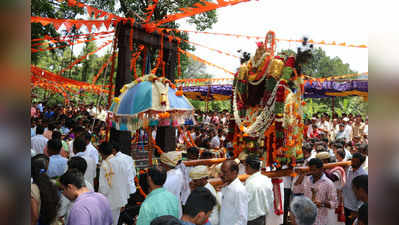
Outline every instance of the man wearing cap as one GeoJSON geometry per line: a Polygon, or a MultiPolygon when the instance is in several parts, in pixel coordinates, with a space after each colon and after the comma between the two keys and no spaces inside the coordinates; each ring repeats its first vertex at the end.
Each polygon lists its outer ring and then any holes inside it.
{"type": "Polygon", "coordinates": [[[207,166],[200,165],[192,168],[190,173],[189,175],[192,180],[190,184],[192,190],[196,189],[198,187],[204,187],[209,190],[216,199],[216,205],[215,205],[209,218],[209,222],[213,225],[218,225],[219,223],[219,212],[221,204],[221,200],[217,194],[217,193],[214,187],[208,182],[209,172],[209,171],[207,166]]]}
{"type": "Polygon", "coordinates": [[[246,169],[245,168],[245,161],[248,156],[248,154],[243,151],[239,154],[238,158],[235,159],[235,161],[238,165],[239,166],[239,170],[238,175],[246,174],[245,173],[246,169]]]}
{"type": "Polygon", "coordinates": [[[179,203],[180,213],[182,213],[182,206],[187,198],[189,193],[189,187],[185,188],[185,183],[187,182],[187,178],[184,175],[183,171],[181,167],[177,167],[178,163],[182,160],[182,152],[172,151],[165,153],[161,154],[160,158],[161,166],[166,169],[167,173],[167,177],[165,182],[162,187],[164,188],[173,194],[177,197],[179,203]]]}
{"type": "Polygon", "coordinates": [[[248,156],[245,162],[245,166],[246,172],[249,176],[245,183],[245,187],[248,193],[249,200],[248,205],[248,225],[264,225],[266,217],[271,208],[273,208],[273,195],[271,179],[266,176],[262,175],[260,171],[260,162],[257,158],[253,156],[248,156]]]}

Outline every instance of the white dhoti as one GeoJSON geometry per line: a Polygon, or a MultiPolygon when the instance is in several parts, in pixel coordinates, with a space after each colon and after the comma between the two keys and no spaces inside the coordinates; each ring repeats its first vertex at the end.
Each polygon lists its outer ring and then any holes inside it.
{"type": "Polygon", "coordinates": [[[119,218],[120,214],[120,212],[121,208],[119,207],[120,208],[112,209],[113,225],[117,225],[118,223],[119,218]]]}

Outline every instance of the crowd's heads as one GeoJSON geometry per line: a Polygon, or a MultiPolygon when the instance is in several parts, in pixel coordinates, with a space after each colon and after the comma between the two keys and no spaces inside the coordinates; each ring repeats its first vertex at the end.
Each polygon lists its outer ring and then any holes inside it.
{"type": "Polygon", "coordinates": [[[44,127],[40,125],[39,124],[36,128],[36,135],[39,135],[44,133],[44,127]]]}
{"type": "Polygon", "coordinates": [[[68,169],[75,169],[79,170],[82,174],[85,174],[87,167],[87,163],[85,159],[81,157],[75,156],[76,157],[71,157],[68,161],[67,166],[68,164],[68,169]]]}
{"type": "Polygon", "coordinates": [[[212,210],[216,204],[216,199],[209,190],[203,187],[199,187],[195,189],[194,189],[189,196],[183,208],[183,218],[186,216],[190,218],[191,222],[195,224],[205,224],[209,217],[212,211],[212,210]]]}
{"type": "Polygon", "coordinates": [[[187,158],[190,160],[195,160],[199,158],[199,149],[196,147],[191,147],[187,149],[187,158]]]}
{"type": "Polygon", "coordinates": [[[181,224],[180,220],[173,216],[169,215],[164,215],[166,216],[161,216],[156,218],[151,221],[150,225],[181,225],[181,224]]]}
{"type": "Polygon", "coordinates": [[[298,196],[293,198],[290,205],[290,211],[291,211],[294,218],[293,217],[293,222],[297,225],[312,225],[315,223],[317,215],[317,206],[308,198],[304,196],[298,196]]]}
{"type": "Polygon", "coordinates": [[[317,153],[316,158],[321,160],[324,163],[329,163],[330,161],[330,154],[328,152],[324,151],[317,153]]]}
{"type": "Polygon", "coordinates": [[[62,192],[63,195],[71,201],[75,200],[78,196],[78,192],[81,188],[86,187],[85,183],[84,176],[79,170],[75,169],[71,169],[61,176],[59,181],[60,181],[62,192]]]}
{"type": "Polygon", "coordinates": [[[165,167],[167,169],[176,167],[178,165],[182,158],[182,153],[177,151],[170,151],[172,152],[168,152],[161,154],[160,159],[161,165],[165,167]]]}
{"type": "Polygon", "coordinates": [[[321,160],[317,158],[313,158],[309,161],[308,165],[310,168],[310,173],[314,178],[318,178],[322,176],[323,172],[323,164],[322,160],[321,160]]]}
{"type": "Polygon", "coordinates": [[[76,137],[78,138],[74,139],[73,144],[73,152],[76,154],[80,152],[84,152],[86,148],[86,142],[83,138],[79,137],[76,137]]]}
{"type": "Polygon", "coordinates": [[[361,153],[354,153],[352,156],[352,167],[356,169],[360,168],[360,166],[364,163],[365,159],[365,155],[364,157],[361,153]]]}
{"type": "Polygon", "coordinates": [[[155,167],[149,168],[147,175],[147,182],[149,186],[150,189],[152,190],[158,187],[163,187],[161,186],[165,183],[167,175],[167,172],[165,168],[157,166],[153,166],[155,167]]]}
{"type": "Polygon", "coordinates": [[[364,202],[367,202],[368,198],[368,175],[362,175],[355,177],[352,182],[352,188],[354,192],[357,199],[364,202]]]}
{"type": "Polygon", "coordinates": [[[201,186],[201,187],[205,186],[208,182],[207,180],[209,176],[209,171],[207,166],[199,165],[201,166],[197,166],[191,169],[189,176],[192,180],[193,184],[197,187],[201,186]]]}
{"type": "Polygon", "coordinates": [[[336,158],[338,162],[342,161],[344,160],[346,155],[345,151],[341,148],[338,148],[335,155],[336,155],[336,158]]]}
{"type": "Polygon", "coordinates": [[[261,162],[255,156],[251,155],[247,157],[245,161],[245,170],[247,174],[252,174],[260,170],[261,162]]]}
{"type": "Polygon", "coordinates": [[[225,183],[229,184],[234,181],[237,177],[239,169],[238,164],[233,160],[227,160],[225,161],[224,161],[221,167],[221,178],[225,183]]]}
{"type": "Polygon", "coordinates": [[[62,143],[60,139],[51,139],[49,140],[48,140],[47,144],[47,148],[49,155],[55,155],[60,154],[61,149],[62,147],[62,143]]]}

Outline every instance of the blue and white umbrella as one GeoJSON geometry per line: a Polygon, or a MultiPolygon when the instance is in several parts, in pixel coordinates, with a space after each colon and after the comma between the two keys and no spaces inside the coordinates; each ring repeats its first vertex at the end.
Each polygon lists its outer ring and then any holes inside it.
{"type": "Polygon", "coordinates": [[[115,98],[110,110],[112,113],[112,118],[113,126],[119,130],[128,130],[133,131],[144,126],[167,126],[171,125],[176,126],[184,124],[186,120],[192,119],[192,115],[194,108],[185,96],[176,96],[176,91],[173,84],[167,79],[162,77],[158,77],[154,75],[146,75],[124,86],[119,97],[115,98]],[[165,119],[164,115],[170,115],[165,119]]]}

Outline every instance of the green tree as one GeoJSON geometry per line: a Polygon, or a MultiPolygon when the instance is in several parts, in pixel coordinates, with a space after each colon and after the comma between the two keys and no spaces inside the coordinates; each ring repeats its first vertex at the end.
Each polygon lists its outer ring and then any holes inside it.
{"type": "MultiPolygon", "coordinates": [[[[77,7],[72,7],[68,6],[67,1],[60,2],[56,0],[31,0],[31,16],[34,16],[50,18],[69,19],[73,19],[79,14],[84,14],[84,9],[77,7]]],[[[31,39],[43,38],[46,35],[53,37],[59,37],[60,35],[75,34],[80,33],[76,29],[72,29],[68,34],[66,31],[60,31],[60,33],[56,31],[53,25],[42,26],[41,24],[37,23],[31,23],[31,39]]],[[[36,53],[31,53],[31,60],[33,64],[36,64],[40,54],[36,53]]],[[[54,44],[52,43],[48,45],[51,47],[60,46],[64,46],[67,44],[64,42],[59,42],[54,44]]],[[[59,52],[63,52],[65,48],[58,48],[50,51],[53,55],[59,52]]],[[[81,0],[81,2],[87,2],[87,0],[81,0]]],[[[40,43],[39,41],[34,43],[40,43]]]]}
{"type": "MultiPolygon", "coordinates": [[[[326,78],[332,76],[355,73],[358,72],[351,69],[349,64],[344,62],[338,57],[332,57],[328,56],[324,50],[320,48],[316,48],[313,52],[313,57],[308,64],[305,64],[303,68],[303,74],[313,77],[318,78],[326,78]]],[[[334,111],[340,115],[343,113],[350,113],[364,116],[367,112],[367,102],[364,102],[361,97],[355,96],[350,96],[346,97],[334,97],[334,111]]],[[[307,118],[311,117],[318,113],[327,113],[332,115],[332,98],[309,98],[304,100],[308,103],[304,106],[304,112],[307,118]]],[[[279,54],[291,55],[295,55],[295,52],[291,50],[282,50],[279,54]]]]}

